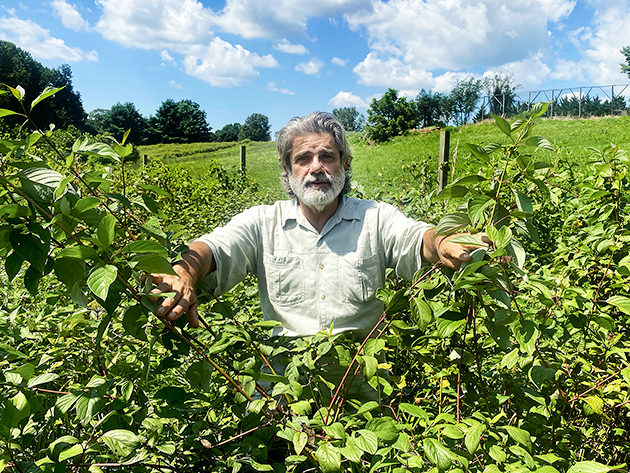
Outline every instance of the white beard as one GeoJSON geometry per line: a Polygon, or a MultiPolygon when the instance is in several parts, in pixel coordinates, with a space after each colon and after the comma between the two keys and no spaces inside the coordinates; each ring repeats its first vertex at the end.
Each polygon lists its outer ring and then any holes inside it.
{"type": "Polygon", "coordinates": [[[293,192],[300,202],[321,212],[327,206],[333,202],[339,195],[344,188],[346,176],[343,167],[338,174],[333,175],[329,175],[323,171],[317,174],[309,175],[302,179],[293,177],[289,172],[289,184],[293,192]],[[329,187],[326,189],[308,186],[308,183],[318,181],[325,181],[329,182],[329,187]]]}

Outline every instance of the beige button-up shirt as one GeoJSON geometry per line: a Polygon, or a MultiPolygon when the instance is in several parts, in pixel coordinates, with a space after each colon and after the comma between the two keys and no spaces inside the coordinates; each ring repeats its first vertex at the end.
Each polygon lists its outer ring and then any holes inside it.
{"type": "Polygon", "coordinates": [[[295,200],[279,201],[272,205],[255,206],[234,217],[229,223],[198,239],[210,246],[217,268],[210,276],[217,295],[226,292],[252,272],[258,277],[261,309],[266,320],[278,320],[284,325],[274,330],[274,335],[307,336],[332,326],[334,332],[351,331],[358,337],[364,336],[374,327],[383,311],[383,303],[375,298],[376,290],[383,286],[386,268],[394,268],[398,275],[410,280],[422,263],[421,250],[423,233],[432,226],[406,217],[394,207],[386,203],[350,198],[346,196],[320,233],[314,229],[304,216],[295,200]]]}

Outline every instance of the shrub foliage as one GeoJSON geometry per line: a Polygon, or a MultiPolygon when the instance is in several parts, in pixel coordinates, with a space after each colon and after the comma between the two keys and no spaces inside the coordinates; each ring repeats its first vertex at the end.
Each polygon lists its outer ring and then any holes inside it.
{"type": "MultiPolygon", "coordinates": [[[[407,203],[409,212],[432,217],[445,200],[449,210],[437,223],[438,234],[485,229],[494,245],[474,252],[472,260],[456,273],[435,266],[421,268],[411,283],[391,279],[379,293],[387,308],[370,339],[357,341],[328,333],[288,341],[269,337],[270,324],[261,320],[254,286],[247,282],[217,300],[202,287],[202,330],[163,322],[151,313],[155,302],[148,298],[151,272],[168,272],[187,238],[221,222],[258,199],[248,178],[213,167],[205,180],[193,182],[176,170],[157,165],[136,174],[124,166],[131,145],[92,143],[80,138],[67,150],[42,154],[37,146],[49,136],[41,131],[1,141],[0,253],[5,270],[0,307],[0,404],[0,470],[27,472],[98,471],[231,471],[538,472],[603,473],[622,466],[630,452],[628,433],[628,333],[630,256],[627,178],[628,157],[616,147],[595,151],[592,166],[576,181],[536,158],[536,148],[552,148],[550,142],[532,134],[534,122],[547,108],[539,103],[530,117],[512,122],[494,117],[507,143],[469,144],[470,158],[478,162],[480,172],[458,180],[437,195],[409,187],[391,200],[407,203]],[[330,360],[346,368],[348,382],[360,373],[367,384],[381,392],[379,400],[366,402],[322,377],[330,360]],[[83,156],[107,156],[116,163],[109,169],[85,169],[83,156]],[[288,362],[284,375],[276,375],[270,360],[282,357],[288,362]],[[555,244],[544,244],[548,233],[554,235],[555,244]],[[542,208],[546,214],[542,227],[537,216],[542,208]]],[[[17,87],[10,92],[23,104],[24,92],[17,87]]],[[[55,91],[51,89],[33,101],[31,108],[55,91]]]]}

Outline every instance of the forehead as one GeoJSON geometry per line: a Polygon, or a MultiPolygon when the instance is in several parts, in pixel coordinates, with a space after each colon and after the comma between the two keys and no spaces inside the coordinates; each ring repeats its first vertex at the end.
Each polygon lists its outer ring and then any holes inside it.
{"type": "Polygon", "coordinates": [[[332,135],[327,133],[312,133],[298,136],[293,139],[292,146],[291,159],[299,155],[320,153],[325,152],[340,156],[339,152],[336,146],[332,135]]]}

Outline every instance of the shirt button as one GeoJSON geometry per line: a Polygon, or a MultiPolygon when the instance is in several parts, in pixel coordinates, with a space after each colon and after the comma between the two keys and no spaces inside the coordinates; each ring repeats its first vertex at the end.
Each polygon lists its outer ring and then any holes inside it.
{"type": "Polygon", "coordinates": [[[324,265],[322,264],[320,264],[319,267],[320,270],[323,270],[324,269],[324,265]]]}
{"type": "Polygon", "coordinates": [[[325,300],[326,297],[323,293],[321,296],[321,300],[325,300]]]}

